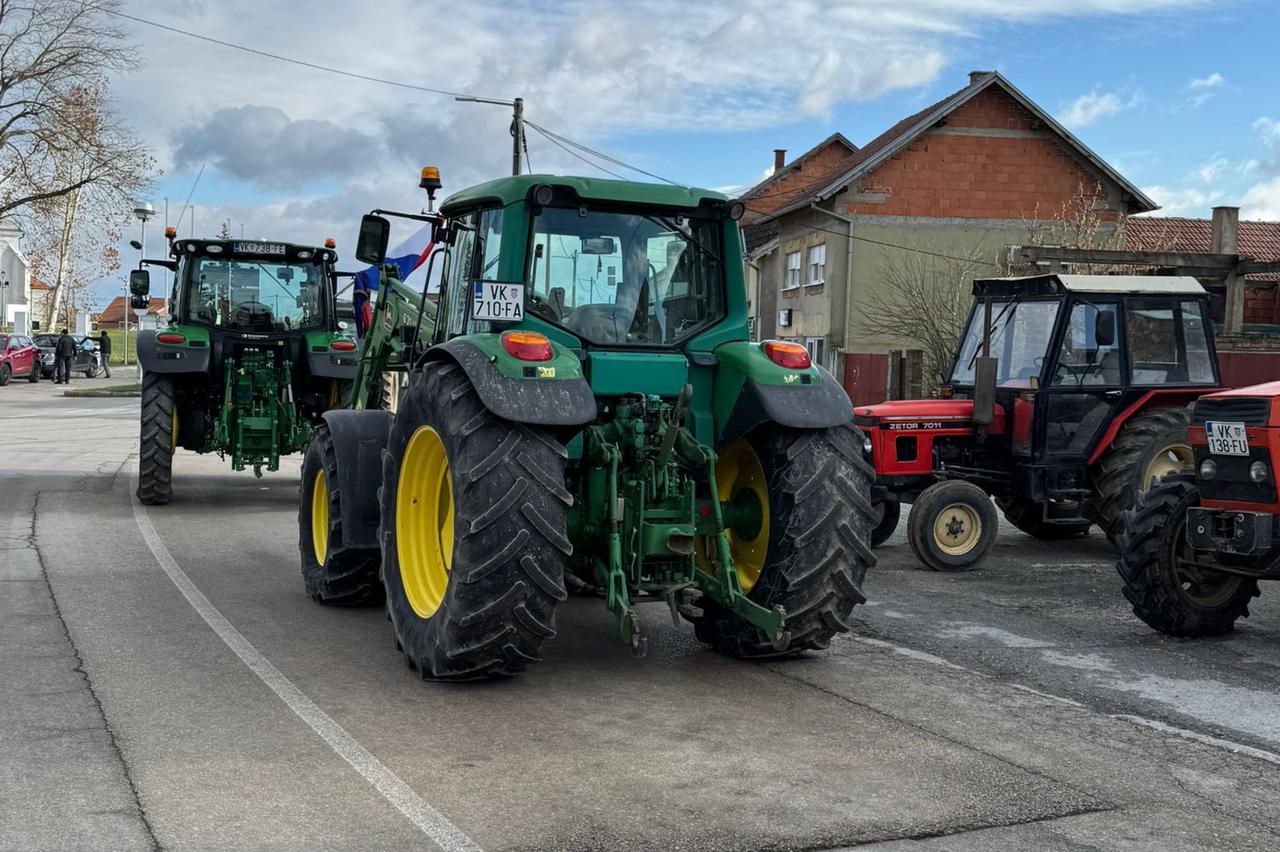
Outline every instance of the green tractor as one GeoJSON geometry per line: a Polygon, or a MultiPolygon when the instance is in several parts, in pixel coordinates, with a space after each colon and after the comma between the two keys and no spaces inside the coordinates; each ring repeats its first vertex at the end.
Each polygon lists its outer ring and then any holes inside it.
{"type": "MultiPolygon", "coordinates": [[[[400,651],[424,679],[461,680],[516,674],[540,658],[542,645],[555,634],[555,611],[571,589],[600,595],[633,654],[647,647],[634,606],[643,601],[665,603],[675,621],[691,620],[698,638],[720,652],[737,657],[774,657],[827,647],[834,634],[846,631],[870,565],[871,476],[846,392],[797,343],[749,340],[738,215],[743,207],[711,191],[606,180],[531,175],[491,181],[450,196],[434,223],[441,284],[433,312],[409,310],[432,300],[404,290],[389,265],[369,333],[385,335],[380,346],[366,338],[362,357],[374,368],[393,339],[400,350],[390,361],[410,377],[394,414],[366,404],[382,377],[367,369],[347,410],[326,412],[304,459],[300,509],[300,546],[306,590],[323,604],[384,600],[400,651]]],[[[363,219],[357,257],[376,266],[385,260],[389,222],[373,213],[363,219]]]]}
{"type": "MultiPolygon", "coordinates": [[[[140,454],[137,496],[144,504],[167,504],[172,496],[172,463],[176,447],[229,457],[234,470],[278,470],[280,456],[302,450],[322,412],[340,405],[357,373],[358,341],[342,328],[337,316],[335,253],[331,239],[324,248],[261,240],[177,239],[173,229],[166,230],[170,258],[142,262],[173,272],[168,324],[156,330],[139,332],[137,347],[142,370],[140,454]]],[[[150,271],[140,268],[131,273],[132,307],[145,309],[150,295],[150,271]]]]}

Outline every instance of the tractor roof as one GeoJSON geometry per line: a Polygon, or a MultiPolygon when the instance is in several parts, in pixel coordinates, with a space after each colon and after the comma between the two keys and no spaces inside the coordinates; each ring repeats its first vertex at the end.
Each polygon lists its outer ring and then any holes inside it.
{"type": "Polygon", "coordinates": [[[974,280],[973,295],[1009,296],[1014,295],[1055,295],[1069,293],[1160,295],[1204,295],[1206,291],[1196,278],[1188,276],[1045,274],[1041,275],[974,280]]]}
{"type": "Polygon", "coordinates": [[[223,257],[247,256],[277,258],[283,261],[301,261],[317,259],[333,263],[336,259],[336,251],[330,248],[270,239],[179,238],[171,242],[171,253],[175,256],[182,254],[213,255],[223,257]],[[209,246],[215,247],[210,251],[209,246]]]}
{"type": "Polygon", "coordinates": [[[728,197],[718,192],[690,187],[582,177],[535,174],[501,178],[461,190],[445,199],[440,208],[445,215],[452,215],[457,210],[483,203],[496,203],[503,206],[526,198],[533,187],[546,184],[573,190],[581,199],[654,205],[668,207],[697,208],[703,200],[726,201],[728,197]]]}
{"type": "Polygon", "coordinates": [[[1216,392],[1205,396],[1214,398],[1225,397],[1275,398],[1280,396],[1280,380],[1216,392]]]}

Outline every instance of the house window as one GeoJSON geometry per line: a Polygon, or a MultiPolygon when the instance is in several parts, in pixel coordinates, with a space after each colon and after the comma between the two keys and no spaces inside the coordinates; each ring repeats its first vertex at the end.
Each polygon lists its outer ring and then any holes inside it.
{"type": "Polygon", "coordinates": [[[801,267],[801,253],[798,251],[786,254],[786,270],[784,284],[784,289],[794,289],[800,287],[801,267]]]}
{"type": "Polygon", "coordinates": [[[813,285],[824,284],[825,278],[826,242],[809,247],[808,252],[808,267],[809,271],[807,285],[813,285]]]}
{"type": "Polygon", "coordinates": [[[808,337],[804,339],[804,344],[810,356],[811,361],[815,364],[822,365],[824,362],[824,338],[820,337],[808,337]]]}

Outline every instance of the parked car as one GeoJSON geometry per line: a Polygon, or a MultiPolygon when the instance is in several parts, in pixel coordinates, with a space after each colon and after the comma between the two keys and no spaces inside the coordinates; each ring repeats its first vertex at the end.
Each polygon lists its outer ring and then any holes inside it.
{"type": "Polygon", "coordinates": [[[40,350],[28,336],[15,334],[0,334],[0,386],[7,385],[13,377],[26,377],[30,383],[37,383],[41,376],[40,350]]]}
{"type": "MultiPolygon", "coordinates": [[[[82,372],[88,378],[96,377],[100,371],[100,363],[95,340],[88,337],[77,337],[76,342],[76,353],[73,359],[72,373],[82,372]]],[[[55,356],[54,352],[59,335],[52,333],[36,334],[34,338],[35,345],[39,347],[41,353],[42,375],[46,378],[53,377],[55,370],[55,356]]]]}

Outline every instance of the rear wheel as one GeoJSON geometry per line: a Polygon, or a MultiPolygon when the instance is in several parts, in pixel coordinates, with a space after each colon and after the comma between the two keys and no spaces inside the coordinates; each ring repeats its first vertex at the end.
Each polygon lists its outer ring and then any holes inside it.
{"type": "Polygon", "coordinates": [[[378,603],[384,597],[379,576],[380,552],[378,548],[357,548],[344,546],[337,458],[332,436],[327,426],[321,425],[314,431],[306,449],[302,463],[299,514],[301,569],[306,591],[317,603],[338,605],[360,605],[378,603]]]}
{"type": "Polygon", "coordinates": [[[1257,580],[1213,570],[1208,557],[1190,548],[1185,535],[1187,509],[1199,506],[1199,494],[1190,477],[1178,476],[1165,480],[1137,497],[1137,505],[1125,514],[1119,536],[1120,557],[1116,566],[1124,582],[1123,593],[1132,605],[1134,613],[1155,630],[1175,636],[1213,636],[1231,632],[1237,619],[1248,616],[1248,602],[1259,593],[1257,580]]]}
{"type": "Polygon", "coordinates": [[[12,376],[12,369],[9,363],[0,364],[0,386],[5,386],[10,383],[12,376]]]}
{"type": "Polygon", "coordinates": [[[430,679],[463,680],[516,674],[538,659],[543,643],[554,635],[555,607],[567,597],[564,581],[565,563],[573,549],[565,531],[571,496],[564,486],[565,448],[544,430],[500,419],[485,408],[462,368],[451,362],[430,364],[400,399],[384,458],[381,500],[382,574],[397,643],[411,666],[430,679]]]}
{"type": "Polygon", "coordinates": [[[38,361],[32,365],[31,371],[27,377],[30,384],[38,383],[41,377],[41,366],[38,361]]]}
{"type": "Polygon", "coordinates": [[[96,364],[91,362],[85,371],[86,378],[96,378],[99,374],[99,368],[96,364]]]}
{"type": "Polygon", "coordinates": [[[881,545],[891,536],[898,526],[900,519],[901,508],[900,501],[887,499],[872,504],[872,519],[873,527],[870,534],[870,543],[873,548],[881,545]]]}
{"type": "Polygon", "coordinates": [[[938,571],[965,571],[973,569],[994,544],[998,528],[998,517],[990,497],[980,488],[968,482],[957,480],[944,480],[927,487],[912,505],[908,521],[908,540],[915,555],[928,568],[938,571]]]}
{"type": "Polygon", "coordinates": [[[848,631],[851,610],[866,599],[861,587],[868,569],[876,562],[868,543],[873,520],[870,494],[873,472],[863,457],[861,436],[851,425],[822,430],[799,430],[769,425],[723,449],[717,468],[717,489],[721,500],[753,501],[760,506],[760,524],[730,532],[731,553],[743,589],[751,600],[767,608],[781,606],[786,614],[785,628],[791,635],[790,647],[779,652],[763,631],[708,600],[699,602],[704,614],[694,620],[696,636],[721,653],[737,657],[773,657],[826,648],[835,634],[848,631]]]}
{"type": "Polygon", "coordinates": [[[165,504],[170,502],[172,495],[172,459],[177,437],[177,411],[172,380],[159,374],[144,373],[141,395],[141,421],[139,459],[139,476],[136,495],[143,504],[165,504]]]}
{"type": "Polygon", "coordinates": [[[1005,518],[1019,530],[1039,540],[1046,541],[1063,540],[1080,537],[1088,533],[1092,525],[1088,520],[1075,523],[1053,523],[1045,519],[1044,507],[1040,504],[1026,500],[1014,500],[1006,501],[997,499],[996,504],[1003,512],[1005,518]]]}
{"type": "Polygon", "coordinates": [[[1150,410],[1129,420],[1093,470],[1094,492],[1092,510],[1098,524],[1112,543],[1116,545],[1124,511],[1135,505],[1138,494],[1147,491],[1167,475],[1189,471],[1193,468],[1194,458],[1188,439],[1189,417],[1186,409],[1169,407],[1150,410]]]}

